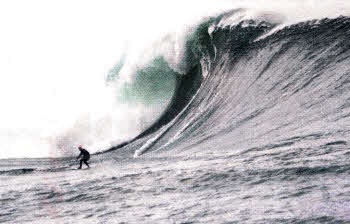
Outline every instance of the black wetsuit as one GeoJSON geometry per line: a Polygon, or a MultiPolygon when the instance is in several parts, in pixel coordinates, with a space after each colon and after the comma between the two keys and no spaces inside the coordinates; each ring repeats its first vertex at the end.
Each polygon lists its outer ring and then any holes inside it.
{"type": "Polygon", "coordinates": [[[84,162],[89,168],[89,164],[87,162],[90,158],[90,153],[85,149],[81,148],[80,150],[81,152],[79,156],[76,158],[79,159],[82,155],[82,159],[80,161],[80,165],[79,169],[83,168],[82,167],[82,163],[84,162]]]}

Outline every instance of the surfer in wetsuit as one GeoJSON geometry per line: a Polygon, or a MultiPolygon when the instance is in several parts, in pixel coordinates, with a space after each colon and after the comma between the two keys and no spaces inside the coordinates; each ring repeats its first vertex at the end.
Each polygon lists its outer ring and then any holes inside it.
{"type": "Polygon", "coordinates": [[[78,148],[80,151],[80,153],[78,157],[77,156],[77,161],[82,155],[82,159],[80,161],[80,167],[77,169],[81,169],[82,167],[82,163],[84,162],[87,166],[89,169],[89,164],[87,162],[90,158],[90,153],[80,145],[78,148]]]}

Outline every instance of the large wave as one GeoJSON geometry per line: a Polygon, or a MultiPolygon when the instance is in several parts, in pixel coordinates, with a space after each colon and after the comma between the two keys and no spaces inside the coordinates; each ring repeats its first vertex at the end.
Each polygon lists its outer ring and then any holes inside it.
{"type": "Polygon", "coordinates": [[[194,151],[207,147],[220,149],[235,148],[243,151],[255,148],[295,146],[320,146],[334,142],[344,142],[349,132],[349,103],[350,95],[348,86],[350,69],[349,63],[350,53],[350,46],[347,39],[350,31],[350,19],[346,17],[306,21],[288,26],[281,27],[277,19],[265,19],[272,16],[255,19],[244,19],[242,15],[245,10],[239,9],[209,19],[197,26],[193,33],[186,39],[186,54],[190,55],[191,64],[197,64],[202,71],[187,74],[189,81],[183,81],[186,85],[179,90],[184,93],[175,95],[168,109],[158,122],[128,145],[123,145],[125,151],[135,152],[135,157],[150,151],[162,152],[171,150],[173,154],[190,149],[194,151]]]}
{"type": "MultiPolygon", "coordinates": [[[[169,29],[151,44],[146,45],[142,33],[137,33],[140,27],[133,27],[138,37],[124,49],[124,53],[103,81],[91,77],[63,79],[58,75],[42,80],[44,91],[27,88],[29,94],[17,94],[18,98],[6,99],[5,105],[4,127],[0,130],[2,142],[1,158],[18,157],[61,157],[75,155],[76,145],[82,144],[93,152],[115,151],[137,156],[147,152],[180,151],[187,149],[197,150],[197,146],[214,148],[231,148],[238,145],[241,150],[255,147],[287,145],[292,143],[287,139],[307,140],[317,138],[312,144],[319,144],[342,141],[347,132],[348,96],[347,86],[348,62],[348,45],[347,40],[349,19],[340,15],[349,15],[350,5],[340,2],[326,1],[316,4],[311,0],[303,2],[296,1],[283,3],[255,1],[239,3],[235,1],[225,1],[225,6],[205,2],[189,20],[178,22],[176,31],[169,29]],[[13,102],[17,102],[19,109],[10,110],[13,102]],[[51,93],[45,98],[45,91],[51,93]],[[312,5],[313,10],[305,10],[312,5]],[[26,105],[26,114],[22,110],[26,105]]],[[[173,21],[165,24],[170,27],[175,26],[173,21]]]]}

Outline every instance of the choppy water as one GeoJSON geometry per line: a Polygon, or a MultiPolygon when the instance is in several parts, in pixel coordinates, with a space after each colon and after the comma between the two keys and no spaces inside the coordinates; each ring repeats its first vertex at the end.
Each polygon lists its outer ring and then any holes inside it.
{"type": "MultiPolygon", "coordinates": [[[[162,156],[158,158],[145,158],[129,159],[111,158],[100,161],[96,157],[92,160],[93,168],[84,170],[55,169],[56,161],[35,161],[34,168],[40,163],[40,169],[23,171],[18,169],[1,175],[1,205],[0,219],[2,223],[346,223],[350,220],[349,211],[350,183],[349,179],[350,167],[348,161],[349,154],[343,145],[334,145],[324,149],[323,153],[311,153],[303,159],[297,155],[304,150],[300,148],[291,152],[288,147],[268,150],[254,150],[240,154],[233,154],[231,150],[221,153],[201,153],[191,156],[162,156]]],[[[31,164],[26,161],[16,161],[22,164],[31,164]]]]}
{"type": "MultiPolygon", "coordinates": [[[[248,20],[230,24],[231,19],[242,10],[235,10],[204,22],[197,27],[187,41],[186,59],[191,68],[185,77],[177,78],[176,92],[167,111],[154,125],[134,139],[113,148],[108,152],[92,156],[92,169],[73,170],[78,164],[69,158],[55,159],[7,159],[0,161],[1,223],[350,223],[350,154],[348,145],[350,129],[349,85],[350,65],[350,19],[346,17],[309,21],[286,27],[266,37],[261,37],[279,25],[268,21],[248,20]]],[[[164,66],[165,59],[158,59],[158,66],[164,66]]],[[[111,74],[110,80],[118,81],[117,74],[111,74]]]]}

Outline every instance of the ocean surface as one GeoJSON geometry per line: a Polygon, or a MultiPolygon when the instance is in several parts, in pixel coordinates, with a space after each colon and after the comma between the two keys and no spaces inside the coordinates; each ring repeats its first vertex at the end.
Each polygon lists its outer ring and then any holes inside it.
{"type": "MultiPolygon", "coordinates": [[[[162,54],[155,57],[137,71],[133,83],[123,86],[124,99],[130,101],[144,100],[157,101],[156,96],[172,86],[174,92],[164,112],[154,121],[146,124],[142,131],[133,137],[93,155],[90,160],[91,168],[79,170],[73,154],[57,158],[24,159],[12,158],[0,160],[0,223],[350,223],[350,153],[349,149],[350,127],[350,18],[345,16],[310,20],[282,26],[280,22],[268,16],[246,18],[247,9],[239,8],[206,19],[194,26],[186,37],[180,63],[175,63],[162,54]]],[[[123,58],[111,71],[106,80],[110,84],[121,82],[120,72],[126,64],[123,58]]]]}

